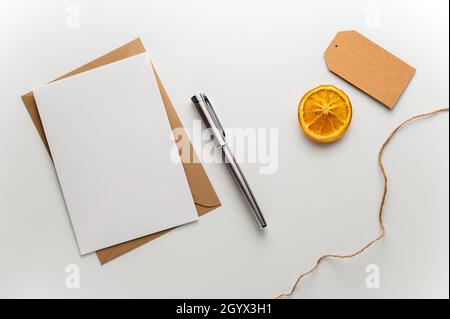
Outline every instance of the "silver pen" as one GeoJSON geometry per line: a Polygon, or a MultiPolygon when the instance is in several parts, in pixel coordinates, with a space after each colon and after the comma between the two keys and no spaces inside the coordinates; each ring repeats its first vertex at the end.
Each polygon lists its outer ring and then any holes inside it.
{"type": "Polygon", "coordinates": [[[248,202],[255,218],[258,224],[261,228],[265,228],[267,225],[263,215],[246,179],[245,178],[241,170],[225,140],[225,131],[218,118],[216,113],[206,95],[202,93],[200,93],[191,97],[191,101],[197,109],[204,123],[212,132],[212,136],[215,141],[224,161],[242,193],[248,202]]]}

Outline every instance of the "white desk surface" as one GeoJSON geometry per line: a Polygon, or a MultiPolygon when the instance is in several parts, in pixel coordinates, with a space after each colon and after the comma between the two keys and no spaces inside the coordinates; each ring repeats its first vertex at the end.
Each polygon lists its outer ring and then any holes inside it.
{"type": "MultiPolygon", "coordinates": [[[[310,268],[319,255],[329,252],[352,252],[377,235],[377,211],[382,189],[382,180],[377,166],[376,155],[380,145],[396,124],[414,114],[429,111],[449,104],[449,5],[447,0],[425,1],[360,1],[210,1],[206,0],[124,1],[0,1],[0,37],[1,41],[0,82],[0,297],[180,297],[184,298],[243,297],[269,298],[291,286],[297,274],[310,268]],[[278,169],[275,174],[261,175],[256,164],[242,165],[269,223],[268,229],[260,233],[225,167],[219,164],[204,165],[224,206],[195,223],[176,230],[102,267],[94,255],[80,257],[52,164],[20,99],[21,94],[137,37],[142,38],[186,127],[191,131],[198,114],[189,101],[191,94],[201,89],[213,98],[226,128],[279,128],[278,169]],[[323,52],[337,31],[356,29],[417,68],[417,74],[394,110],[390,111],[328,71],[323,60],[323,52]],[[309,143],[299,130],[296,114],[299,100],[306,91],[318,85],[330,83],[348,92],[353,104],[354,116],[350,130],[342,141],[323,147],[309,143]],[[74,263],[80,268],[80,289],[67,289],[65,267],[74,263]]],[[[449,297],[449,123],[447,114],[415,123],[403,131],[386,151],[385,162],[391,182],[385,213],[387,237],[364,254],[352,260],[327,262],[313,275],[306,279],[295,298],[368,298],[449,297]],[[366,288],[366,266],[376,263],[380,272],[380,288],[366,288]]]]}

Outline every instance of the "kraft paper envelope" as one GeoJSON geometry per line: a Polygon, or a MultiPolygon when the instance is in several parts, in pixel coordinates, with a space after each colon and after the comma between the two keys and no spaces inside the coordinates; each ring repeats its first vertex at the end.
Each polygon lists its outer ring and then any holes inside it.
{"type": "MultiPolygon", "coordinates": [[[[190,161],[183,161],[183,166],[194,201],[199,216],[206,214],[221,205],[216,193],[210,182],[208,177],[202,165],[198,159],[195,153],[191,142],[189,140],[190,152],[190,161]]],[[[139,54],[144,53],[145,49],[140,39],[138,38],[60,77],[54,81],[71,76],[111,63],[139,54]]],[[[96,253],[102,265],[170,231],[166,230],[103,249],[96,252],[96,253]]],[[[176,111],[172,104],[168,95],[155,69],[153,67],[162,99],[164,104],[170,125],[174,129],[182,130],[183,138],[188,139],[186,132],[176,111]]],[[[50,151],[35,100],[32,91],[22,96],[23,101],[36,128],[50,156],[50,151]]]]}

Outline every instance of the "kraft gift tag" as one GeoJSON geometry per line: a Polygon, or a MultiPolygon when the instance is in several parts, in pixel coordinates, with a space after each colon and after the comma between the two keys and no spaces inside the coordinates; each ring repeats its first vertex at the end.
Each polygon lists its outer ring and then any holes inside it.
{"type": "Polygon", "coordinates": [[[334,73],[352,84],[391,109],[393,108],[416,72],[414,68],[392,54],[356,31],[344,31],[337,34],[325,52],[325,59],[328,69],[334,73]]]}

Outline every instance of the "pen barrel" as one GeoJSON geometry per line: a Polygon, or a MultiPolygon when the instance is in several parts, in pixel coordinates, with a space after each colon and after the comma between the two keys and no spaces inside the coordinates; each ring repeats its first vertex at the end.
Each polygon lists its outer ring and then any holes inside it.
{"type": "Polygon", "coordinates": [[[215,111],[206,95],[202,93],[200,93],[191,97],[191,101],[197,109],[204,122],[205,126],[211,130],[211,134],[213,139],[217,145],[218,149],[221,153],[224,162],[227,166],[235,181],[243,195],[246,199],[258,224],[261,228],[265,228],[267,225],[257,202],[239,166],[227,145],[225,139],[225,131],[215,111]]]}
{"type": "Polygon", "coordinates": [[[229,149],[227,145],[225,145],[219,149],[222,153],[222,157],[224,162],[228,168],[240,190],[246,199],[249,204],[253,214],[258,224],[261,228],[265,228],[267,225],[264,217],[249,185],[238,164],[233,155],[229,149]]]}

